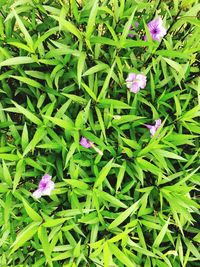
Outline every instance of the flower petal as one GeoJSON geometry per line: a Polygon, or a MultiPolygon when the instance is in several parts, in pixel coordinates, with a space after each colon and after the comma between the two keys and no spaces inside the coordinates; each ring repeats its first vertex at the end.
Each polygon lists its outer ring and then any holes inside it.
{"type": "Polygon", "coordinates": [[[161,18],[162,17],[158,17],[158,18],[154,20],[154,25],[160,27],[158,26],[162,25],[163,22],[161,18]]]}
{"type": "Polygon", "coordinates": [[[146,85],[146,76],[142,74],[138,74],[136,77],[136,79],[140,88],[144,89],[146,85]]]}
{"type": "Polygon", "coordinates": [[[50,174],[46,174],[42,177],[41,181],[42,180],[45,182],[50,181],[52,177],[53,176],[48,175],[50,174]]]}
{"type": "Polygon", "coordinates": [[[127,76],[126,82],[131,82],[135,80],[136,78],[136,74],[134,73],[129,73],[128,78],[127,76]]]}
{"type": "Polygon", "coordinates": [[[158,129],[162,123],[161,119],[158,119],[154,122],[156,122],[155,125],[156,129],[158,129]]]}
{"type": "Polygon", "coordinates": [[[136,35],[134,34],[129,33],[128,36],[130,37],[134,37],[136,35]]]}
{"type": "Polygon", "coordinates": [[[162,26],[160,26],[159,29],[160,30],[159,34],[161,37],[165,36],[167,32],[165,28],[162,26]]]}
{"type": "Polygon", "coordinates": [[[160,41],[160,35],[156,33],[157,34],[151,34],[152,39],[155,41],[160,41]]]}
{"type": "Polygon", "coordinates": [[[42,195],[50,195],[52,190],[54,189],[55,185],[53,181],[49,181],[45,188],[42,190],[42,195]]]}
{"type": "Polygon", "coordinates": [[[134,83],[131,82],[127,82],[126,86],[127,84],[127,88],[131,89],[132,88],[132,84],[134,83]]]}
{"type": "Polygon", "coordinates": [[[157,130],[155,126],[152,126],[150,130],[151,136],[154,136],[156,132],[156,130],[157,130]]]}
{"type": "Polygon", "coordinates": [[[81,145],[86,148],[90,148],[91,146],[90,142],[84,137],[82,137],[80,141],[80,145],[81,145]]]}
{"type": "Polygon", "coordinates": [[[131,92],[136,93],[140,90],[140,88],[137,82],[133,82],[135,83],[132,83],[132,87],[130,89],[131,92]]]}
{"type": "Polygon", "coordinates": [[[37,198],[37,199],[41,198],[42,194],[42,190],[41,189],[37,189],[37,190],[33,192],[33,197],[37,198]]]}
{"type": "Polygon", "coordinates": [[[134,23],[137,29],[139,25],[139,23],[137,21],[135,22],[134,23]]]}
{"type": "Polygon", "coordinates": [[[42,178],[39,183],[39,188],[43,188],[44,184],[49,183],[47,182],[51,181],[52,176],[48,175],[50,174],[45,174],[42,178]]]}
{"type": "Polygon", "coordinates": [[[154,126],[151,125],[145,124],[143,125],[145,126],[149,129],[150,129],[154,126]]]}
{"type": "Polygon", "coordinates": [[[150,32],[155,29],[156,25],[157,26],[154,22],[155,21],[150,21],[147,25],[148,28],[150,32]]]}

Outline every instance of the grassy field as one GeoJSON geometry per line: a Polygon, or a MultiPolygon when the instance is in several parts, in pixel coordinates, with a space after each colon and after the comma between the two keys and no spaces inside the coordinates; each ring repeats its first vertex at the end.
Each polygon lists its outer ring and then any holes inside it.
{"type": "Polygon", "coordinates": [[[200,4],[195,0],[98,0],[0,0],[0,267],[148,267],[198,267],[200,258],[199,246],[200,238],[199,229],[200,217],[199,213],[200,155],[200,81],[199,77],[200,49],[200,4]]]}

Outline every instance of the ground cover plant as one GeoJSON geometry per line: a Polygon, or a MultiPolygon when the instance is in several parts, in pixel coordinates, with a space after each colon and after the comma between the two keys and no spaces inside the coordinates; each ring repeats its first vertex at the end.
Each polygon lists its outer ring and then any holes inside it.
{"type": "Polygon", "coordinates": [[[44,266],[57,267],[61,266],[150,267],[192,267],[199,266],[200,254],[198,249],[200,238],[198,226],[199,216],[198,186],[200,182],[199,157],[200,109],[199,50],[200,23],[199,18],[200,4],[195,0],[151,0],[76,0],[0,0],[0,230],[0,266],[30,266],[35,267],[44,266]]]}

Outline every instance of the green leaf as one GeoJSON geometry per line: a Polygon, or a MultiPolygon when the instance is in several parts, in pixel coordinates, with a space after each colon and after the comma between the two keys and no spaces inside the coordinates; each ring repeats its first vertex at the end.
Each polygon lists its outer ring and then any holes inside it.
{"type": "Polygon", "coordinates": [[[75,142],[71,144],[68,154],[67,153],[65,164],[65,169],[67,166],[69,161],[72,157],[77,148],[77,144],[75,142]]]}
{"type": "Polygon", "coordinates": [[[31,150],[32,150],[32,154],[33,153],[36,146],[46,135],[46,131],[44,127],[43,126],[38,128],[37,129],[34,135],[32,140],[31,141],[24,150],[23,157],[31,150]]]}
{"type": "Polygon", "coordinates": [[[16,76],[11,75],[10,77],[11,77],[17,80],[22,82],[23,83],[27,84],[36,88],[41,88],[43,87],[40,83],[35,81],[32,79],[26,77],[16,76]]]}
{"type": "Polygon", "coordinates": [[[92,67],[85,72],[84,72],[82,76],[85,76],[93,74],[99,72],[103,70],[106,70],[110,67],[106,64],[101,62],[96,65],[92,67]]]}
{"type": "Polygon", "coordinates": [[[95,108],[98,120],[104,137],[107,141],[105,126],[104,127],[104,123],[101,112],[97,107],[95,108]]]}
{"type": "Polygon", "coordinates": [[[65,119],[61,119],[54,117],[52,117],[44,115],[42,116],[47,119],[56,125],[58,125],[60,127],[70,131],[73,130],[74,126],[73,122],[72,121],[69,117],[65,116],[65,119]]]}
{"type": "Polygon", "coordinates": [[[155,240],[154,239],[153,247],[159,247],[159,246],[161,243],[168,229],[168,225],[169,225],[170,218],[168,218],[168,219],[162,228],[160,232],[157,236],[155,240]]]}
{"type": "Polygon", "coordinates": [[[121,140],[123,140],[123,142],[133,149],[136,150],[140,149],[140,145],[134,140],[132,140],[125,138],[121,137],[121,140]]]}
{"type": "Polygon", "coordinates": [[[12,161],[18,161],[19,160],[19,156],[14,154],[0,154],[0,158],[5,160],[12,161]]]}
{"type": "Polygon", "coordinates": [[[185,243],[190,250],[191,252],[196,258],[198,261],[200,258],[200,254],[197,247],[193,245],[191,241],[186,238],[185,241],[185,243]]]}
{"type": "Polygon", "coordinates": [[[199,243],[200,243],[200,232],[198,233],[197,233],[193,239],[195,241],[199,243]]]}
{"type": "Polygon", "coordinates": [[[24,165],[24,160],[22,159],[20,159],[17,164],[16,167],[16,172],[14,177],[13,186],[13,192],[15,191],[20,181],[22,175],[24,171],[25,163],[24,165]]]}
{"type": "Polygon", "coordinates": [[[108,241],[108,246],[110,250],[121,263],[125,264],[125,266],[130,267],[136,267],[136,265],[133,261],[128,258],[128,256],[123,253],[122,250],[120,250],[117,246],[112,243],[109,243],[108,241]]]}
{"type": "Polygon", "coordinates": [[[55,34],[59,29],[59,27],[55,27],[50,29],[37,39],[35,43],[34,41],[34,50],[36,50],[49,36],[55,34]]]}
{"type": "Polygon", "coordinates": [[[15,57],[7,59],[6,60],[1,62],[0,65],[0,67],[5,66],[10,66],[17,65],[28,64],[33,63],[36,61],[33,58],[25,56],[18,56],[20,57],[15,57]]]}
{"type": "Polygon", "coordinates": [[[164,60],[174,69],[179,73],[177,74],[180,74],[182,79],[184,79],[185,74],[183,69],[181,65],[178,63],[170,59],[163,57],[164,60]]]}
{"type": "Polygon", "coordinates": [[[122,101],[117,100],[113,99],[101,99],[98,104],[99,109],[100,108],[104,108],[111,107],[111,106],[116,109],[132,109],[132,107],[131,107],[127,104],[122,101]]]}
{"type": "Polygon", "coordinates": [[[86,57],[86,53],[84,52],[82,52],[81,51],[80,56],[78,60],[77,69],[77,77],[79,88],[80,88],[81,83],[81,79],[84,67],[86,57]]]}
{"type": "Polygon", "coordinates": [[[82,40],[82,36],[80,31],[70,22],[61,17],[56,17],[58,16],[51,15],[51,17],[58,21],[60,23],[61,27],[72,33],[74,35],[80,40],[82,40]]]}
{"type": "Polygon", "coordinates": [[[143,170],[152,172],[153,173],[157,175],[158,175],[163,172],[162,171],[162,170],[157,167],[153,164],[141,158],[137,158],[137,161],[143,170]]]}
{"type": "Polygon", "coordinates": [[[94,185],[95,188],[99,186],[103,183],[111,169],[113,165],[113,160],[115,159],[111,159],[102,169],[99,174],[94,185]]]}
{"type": "Polygon", "coordinates": [[[128,236],[128,235],[132,230],[133,229],[129,229],[124,231],[123,232],[116,235],[107,241],[110,243],[114,243],[120,241],[118,240],[123,240],[124,238],[128,236]]]}
{"type": "Polygon", "coordinates": [[[109,267],[110,265],[109,263],[111,262],[112,256],[111,252],[108,246],[108,242],[106,242],[103,247],[103,257],[104,267],[109,267]]]}
{"type": "Polygon", "coordinates": [[[196,27],[200,27],[200,23],[198,19],[196,17],[192,16],[182,16],[184,17],[180,18],[180,23],[183,22],[183,23],[188,22],[193,25],[198,26],[196,27]]]}
{"type": "Polygon", "coordinates": [[[79,96],[71,94],[62,93],[62,94],[73,101],[74,101],[80,104],[81,105],[85,105],[89,102],[87,100],[79,96]]]}
{"type": "Polygon", "coordinates": [[[65,221],[71,219],[69,218],[60,218],[56,219],[49,219],[51,220],[48,219],[45,223],[41,224],[45,227],[51,227],[49,228],[54,227],[56,226],[64,223],[65,221]]]}
{"type": "MultiPolygon", "coordinates": [[[[112,121],[113,124],[118,125],[126,123],[131,123],[137,120],[139,120],[145,117],[142,117],[134,115],[123,115],[121,116],[120,114],[119,118],[116,119],[112,121]]],[[[129,108],[131,108],[130,106],[129,108]]]]}
{"type": "Polygon", "coordinates": [[[156,152],[162,156],[165,157],[169,158],[174,159],[185,161],[186,161],[186,159],[176,154],[175,153],[160,149],[156,149],[155,152],[156,152]]]}
{"type": "Polygon", "coordinates": [[[19,27],[23,34],[24,34],[25,38],[26,41],[29,46],[32,50],[32,52],[34,52],[33,49],[33,41],[29,33],[25,27],[19,16],[17,14],[15,10],[13,8],[12,12],[13,12],[19,27]]]}
{"type": "Polygon", "coordinates": [[[0,183],[0,193],[5,193],[9,191],[9,189],[8,185],[4,183],[0,183]]]}
{"type": "Polygon", "coordinates": [[[6,42],[9,44],[21,49],[23,49],[29,52],[29,53],[33,53],[33,50],[28,46],[22,43],[16,42],[9,41],[11,42],[6,42]]]}
{"type": "Polygon", "coordinates": [[[51,258],[51,249],[50,244],[48,240],[47,232],[46,228],[41,225],[38,230],[38,236],[42,244],[42,248],[47,261],[50,266],[53,267],[52,261],[51,258]]]}
{"type": "Polygon", "coordinates": [[[119,41],[120,41],[121,47],[123,47],[124,41],[125,41],[128,34],[130,30],[130,27],[132,23],[133,19],[136,9],[137,8],[134,8],[131,15],[123,28],[123,31],[119,41]]]}
{"type": "Polygon", "coordinates": [[[185,114],[181,116],[180,120],[183,121],[191,121],[192,119],[200,116],[200,105],[198,105],[196,106],[190,110],[185,113],[185,114]]]}
{"type": "Polygon", "coordinates": [[[155,45],[151,43],[151,42],[139,40],[135,41],[136,40],[124,40],[123,43],[123,47],[125,48],[140,47],[146,47],[153,46],[155,45]]]}
{"type": "Polygon", "coordinates": [[[110,230],[116,227],[126,220],[130,215],[131,217],[131,214],[135,213],[138,208],[139,208],[141,200],[139,200],[132,205],[126,210],[119,215],[109,226],[108,229],[110,229],[110,230]]]}
{"type": "Polygon", "coordinates": [[[105,37],[97,36],[99,37],[95,36],[90,38],[90,42],[96,44],[103,44],[107,45],[116,46],[118,47],[118,43],[112,39],[105,37]]]}
{"type": "Polygon", "coordinates": [[[31,113],[31,112],[20,105],[19,106],[16,102],[12,101],[12,102],[15,106],[19,112],[20,113],[22,114],[29,119],[29,120],[38,125],[41,125],[42,123],[42,122],[38,117],[31,113]]]}
{"type": "Polygon", "coordinates": [[[181,52],[168,49],[166,50],[157,50],[155,53],[156,55],[160,55],[165,57],[174,58],[190,58],[190,53],[188,53],[190,52],[186,53],[183,51],[181,52]]]}
{"type": "Polygon", "coordinates": [[[106,201],[107,201],[112,205],[116,207],[127,208],[127,206],[115,197],[103,191],[102,191],[95,189],[94,192],[96,192],[98,196],[106,201]]]}
{"type": "Polygon", "coordinates": [[[107,89],[108,89],[110,80],[113,73],[114,67],[116,63],[116,62],[115,60],[111,67],[109,71],[103,84],[103,86],[100,93],[98,97],[98,101],[103,100],[101,99],[105,98],[107,89]]]}
{"type": "Polygon", "coordinates": [[[78,188],[83,190],[87,190],[89,186],[84,182],[80,180],[70,179],[63,179],[66,183],[70,185],[74,188],[78,188]]]}
{"type": "Polygon", "coordinates": [[[23,198],[22,197],[22,201],[24,205],[24,207],[28,215],[33,221],[40,222],[43,220],[41,216],[35,211],[34,211],[27,201],[23,198]]]}
{"type": "Polygon", "coordinates": [[[17,237],[13,244],[11,245],[12,251],[11,249],[10,255],[14,253],[17,249],[24,245],[24,243],[31,239],[35,234],[37,231],[40,224],[40,222],[32,222],[32,223],[28,225],[25,229],[23,229],[17,237]]]}
{"type": "Polygon", "coordinates": [[[21,143],[23,151],[24,151],[27,146],[29,142],[28,131],[26,123],[25,122],[23,129],[21,141],[21,143]]]}
{"type": "Polygon", "coordinates": [[[75,0],[70,0],[73,13],[74,16],[77,22],[79,23],[80,17],[80,13],[79,13],[77,4],[75,0]]]}
{"type": "Polygon", "coordinates": [[[118,191],[121,186],[125,173],[126,169],[126,162],[125,160],[120,168],[119,172],[117,176],[117,178],[116,191],[118,191]]]}
{"type": "Polygon", "coordinates": [[[5,162],[3,161],[5,160],[2,160],[3,166],[3,177],[6,183],[10,186],[12,186],[12,181],[10,173],[8,168],[5,162]]]}
{"type": "Polygon", "coordinates": [[[90,87],[89,87],[84,83],[82,81],[81,85],[90,96],[96,101],[96,95],[95,94],[90,87]]]}
{"type": "Polygon", "coordinates": [[[93,3],[92,10],[91,8],[89,19],[88,17],[87,23],[85,37],[86,35],[86,39],[89,39],[93,31],[95,25],[96,17],[98,9],[98,0],[95,0],[93,3]]]}

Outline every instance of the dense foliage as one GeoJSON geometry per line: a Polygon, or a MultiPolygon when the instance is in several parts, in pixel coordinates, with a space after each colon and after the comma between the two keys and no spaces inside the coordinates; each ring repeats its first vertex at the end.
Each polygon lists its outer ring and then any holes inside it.
{"type": "Polygon", "coordinates": [[[57,267],[62,266],[94,266],[117,267],[125,266],[192,267],[199,266],[200,254],[198,250],[200,239],[198,227],[199,218],[198,187],[200,181],[199,160],[200,109],[199,48],[200,24],[198,17],[200,6],[197,0],[140,0],[0,0],[0,230],[0,266],[38,267],[43,266],[57,267]],[[153,35],[156,17],[162,23],[159,38],[153,35]],[[47,184],[45,178],[51,187],[48,192],[37,191],[47,184]]]}

